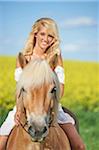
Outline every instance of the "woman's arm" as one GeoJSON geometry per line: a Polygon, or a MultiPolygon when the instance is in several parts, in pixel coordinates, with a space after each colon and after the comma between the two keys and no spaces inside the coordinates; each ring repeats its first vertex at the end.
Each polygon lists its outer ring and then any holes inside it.
{"type": "Polygon", "coordinates": [[[27,60],[25,56],[21,53],[19,53],[16,59],[16,64],[15,75],[15,79],[17,83],[19,79],[22,72],[22,69],[26,66],[27,62],[27,60]]]}
{"type": "Polygon", "coordinates": [[[58,59],[57,64],[55,70],[56,73],[58,77],[60,84],[60,98],[63,96],[64,92],[64,73],[63,62],[62,58],[61,53],[58,55],[58,59]]]}
{"type": "Polygon", "coordinates": [[[18,58],[16,58],[16,66],[14,74],[14,78],[16,82],[16,84],[19,80],[20,76],[22,72],[22,68],[19,62],[18,58]]]}

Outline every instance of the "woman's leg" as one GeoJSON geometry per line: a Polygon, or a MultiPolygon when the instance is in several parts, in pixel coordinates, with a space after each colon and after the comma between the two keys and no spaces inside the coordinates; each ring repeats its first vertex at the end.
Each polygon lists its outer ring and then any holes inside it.
{"type": "Polygon", "coordinates": [[[0,134],[0,150],[6,150],[6,145],[8,137],[9,136],[1,136],[0,134]]]}
{"type": "Polygon", "coordinates": [[[84,144],[81,138],[76,129],[72,123],[67,123],[63,124],[60,124],[60,126],[65,132],[68,137],[69,140],[72,148],[72,150],[85,150],[86,149],[84,144]]]}

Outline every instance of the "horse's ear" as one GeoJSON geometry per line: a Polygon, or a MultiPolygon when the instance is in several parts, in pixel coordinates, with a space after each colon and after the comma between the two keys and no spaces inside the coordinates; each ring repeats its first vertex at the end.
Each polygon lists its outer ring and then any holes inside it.
{"type": "Polygon", "coordinates": [[[18,56],[18,60],[21,67],[22,68],[24,68],[26,66],[27,62],[27,61],[24,55],[20,52],[19,52],[18,56]]]}

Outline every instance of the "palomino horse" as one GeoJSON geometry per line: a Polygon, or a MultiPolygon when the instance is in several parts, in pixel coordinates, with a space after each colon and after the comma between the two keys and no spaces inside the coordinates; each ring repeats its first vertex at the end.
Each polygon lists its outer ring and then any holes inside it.
{"type": "Polygon", "coordinates": [[[57,121],[57,113],[59,97],[59,83],[57,79],[57,77],[51,69],[46,61],[41,59],[33,59],[23,70],[21,77],[17,84],[16,94],[17,96],[17,103],[21,110],[20,124],[19,126],[15,126],[11,132],[8,139],[6,150],[71,150],[70,146],[69,141],[66,135],[58,124],[57,121]]]}

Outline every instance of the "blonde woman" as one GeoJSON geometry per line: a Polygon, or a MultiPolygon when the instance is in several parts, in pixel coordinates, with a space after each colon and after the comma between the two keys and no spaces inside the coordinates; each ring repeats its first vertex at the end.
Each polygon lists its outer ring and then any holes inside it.
{"type": "MultiPolygon", "coordinates": [[[[49,64],[53,71],[55,71],[58,77],[60,83],[60,87],[61,91],[60,97],[62,97],[64,92],[64,70],[63,65],[60,48],[59,47],[59,42],[60,44],[59,38],[58,31],[56,23],[52,19],[48,18],[42,18],[38,20],[37,20],[32,27],[32,30],[27,41],[22,53],[24,57],[25,58],[23,62],[20,63],[19,59],[16,60],[15,78],[16,82],[18,81],[22,72],[23,67],[28,63],[35,57],[40,57],[38,58],[46,59],[49,63],[49,64]]],[[[67,135],[70,141],[71,146],[73,150],[85,150],[85,147],[82,140],[78,134],[74,126],[75,122],[73,118],[68,114],[63,112],[61,105],[59,105],[58,116],[58,122],[67,135]]],[[[17,105],[17,101],[16,103],[16,107],[10,112],[9,113],[7,118],[1,127],[0,132],[0,150],[4,150],[8,136],[15,124],[18,125],[21,111],[17,105]]]]}

